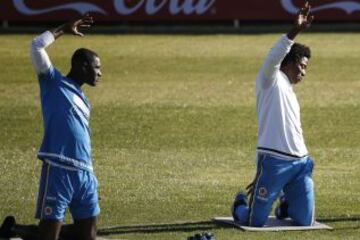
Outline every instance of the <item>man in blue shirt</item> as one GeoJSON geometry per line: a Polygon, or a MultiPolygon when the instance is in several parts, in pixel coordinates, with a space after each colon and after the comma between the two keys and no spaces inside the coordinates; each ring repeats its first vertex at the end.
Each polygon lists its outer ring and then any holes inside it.
{"type": "Polygon", "coordinates": [[[90,115],[90,105],[81,88],[84,83],[95,87],[101,75],[100,60],[97,54],[91,50],[82,48],[75,51],[71,60],[71,71],[64,77],[51,63],[45,49],[63,34],[68,33],[83,37],[82,33],[78,31],[78,27],[89,27],[93,22],[92,17],[86,16],[79,20],[62,25],[57,28],[45,32],[32,41],[30,53],[33,65],[39,80],[42,112],[44,124],[44,137],[37,157],[43,161],[36,212],[36,218],[40,220],[38,228],[31,227],[31,233],[26,231],[26,226],[16,225],[13,218],[8,217],[2,228],[3,234],[7,226],[12,233],[33,235],[33,238],[44,240],[71,239],[77,239],[92,240],[96,238],[96,217],[100,212],[98,201],[97,182],[93,169],[91,155],[91,147],[89,121],[90,115]],[[66,209],[70,210],[75,223],[71,225],[62,225],[66,209]]]}

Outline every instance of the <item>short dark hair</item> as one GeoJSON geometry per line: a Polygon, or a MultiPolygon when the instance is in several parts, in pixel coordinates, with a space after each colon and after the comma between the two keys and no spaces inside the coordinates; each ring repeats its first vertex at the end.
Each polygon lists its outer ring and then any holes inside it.
{"type": "Polygon", "coordinates": [[[84,48],[78,48],[73,54],[71,61],[71,66],[73,67],[80,64],[81,66],[83,63],[87,63],[89,64],[93,61],[94,57],[98,57],[98,56],[94,51],[84,48]]]}
{"type": "Polygon", "coordinates": [[[281,64],[281,68],[291,62],[297,62],[301,60],[301,58],[306,57],[309,59],[311,58],[311,51],[309,47],[305,45],[297,43],[294,43],[290,51],[283,60],[281,64]]]}

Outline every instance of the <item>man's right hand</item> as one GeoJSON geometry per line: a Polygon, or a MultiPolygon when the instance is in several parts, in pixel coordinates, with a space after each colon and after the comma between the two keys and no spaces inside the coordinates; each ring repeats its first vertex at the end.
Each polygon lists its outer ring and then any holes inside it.
{"type": "Polygon", "coordinates": [[[298,33],[305,30],[310,27],[314,17],[310,12],[311,11],[311,7],[308,1],[306,1],[304,5],[300,10],[296,18],[293,29],[287,34],[288,38],[292,40],[296,37],[298,33]]]}
{"type": "Polygon", "coordinates": [[[304,6],[299,12],[297,16],[297,18],[295,22],[295,28],[299,29],[301,31],[305,30],[310,27],[311,24],[314,18],[314,16],[310,14],[311,7],[308,1],[306,1],[304,6]]]}

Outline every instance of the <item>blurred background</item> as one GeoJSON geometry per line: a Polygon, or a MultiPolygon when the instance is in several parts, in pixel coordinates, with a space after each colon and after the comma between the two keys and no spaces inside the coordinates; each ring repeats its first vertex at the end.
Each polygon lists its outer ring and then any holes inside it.
{"type": "MultiPolygon", "coordinates": [[[[46,26],[76,18],[87,13],[93,14],[97,22],[95,30],[101,32],[189,32],[193,33],[230,32],[268,32],[277,31],[281,25],[291,23],[292,19],[304,2],[303,0],[277,0],[273,1],[259,0],[129,0],[88,0],[84,1],[64,0],[41,1],[29,0],[9,0],[0,2],[1,32],[28,32],[37,31],[38,27],[46,26]]],[[[359,31],[358,22],[360,18],[360,1],[328,0],[310,1],[313,8],[313,12],[316,16],[316,26],[311,30],[338,31],[359,31]]]]}

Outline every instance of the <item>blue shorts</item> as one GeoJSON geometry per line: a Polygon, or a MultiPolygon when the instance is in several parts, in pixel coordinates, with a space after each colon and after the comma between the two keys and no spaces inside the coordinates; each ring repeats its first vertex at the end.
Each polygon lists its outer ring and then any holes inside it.
{"type": "Polygon", "coordinates": [[[87,171],[60,167],[52,165],[44,161],[42,167],[41,177],[35,217],[41,220],[56,220],[63,221],[66,209],[69,208],[73,218],[76,220],[85,219],[97,216],[100,212],[97,189],[98,185],[97,180],[93,173],[87,171]]]}
{"type": "Polygon", "coordinates": [[[273,155],[266,153],[258,153],[257,160],[257,172],[253,192],[250,198],[248,206],[242,206],[238,207],[235,214],[240,220],[240,224],[258,227],[262,227],[266,222],[271,211],[273,204],[283,190],[288,204],[288,216],[294,220],[295,224],[307,226],[313,224],[314,220],[314,190],[312,177],[313,165],[313,160],[309,157],[299,158],[292,160],[285,160],[273,155]]]}

